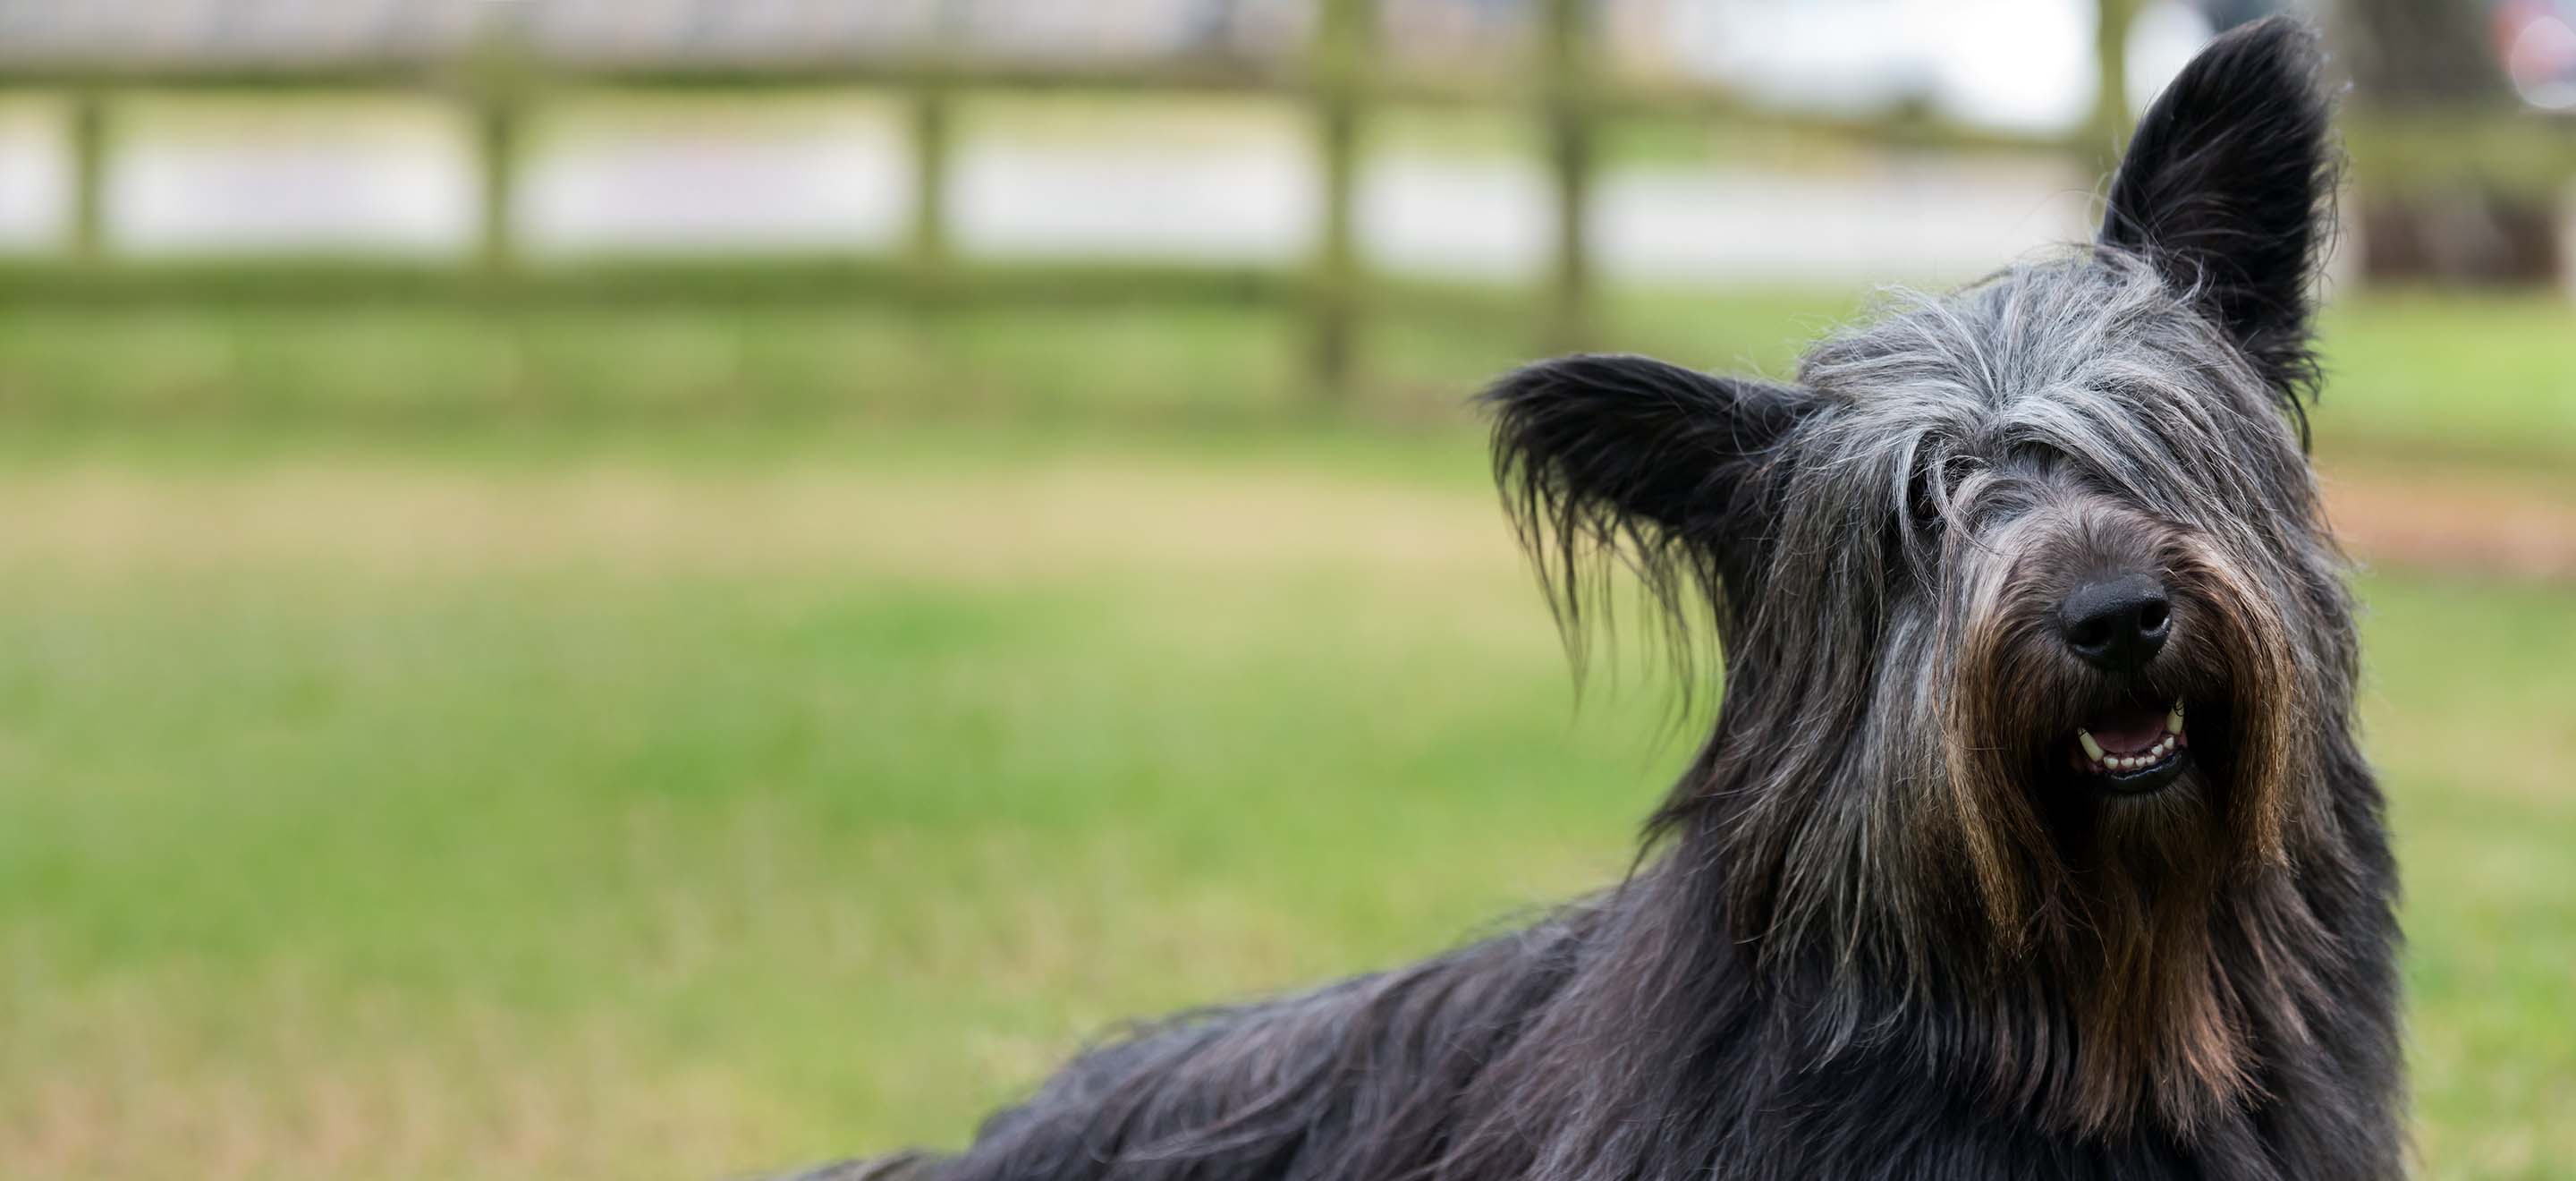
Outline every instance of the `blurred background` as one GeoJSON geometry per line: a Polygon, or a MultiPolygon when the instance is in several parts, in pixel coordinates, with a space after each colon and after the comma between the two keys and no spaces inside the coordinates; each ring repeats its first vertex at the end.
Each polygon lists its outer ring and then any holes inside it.
{"type": "MultiPolygon", "coordinates": [[[[0,0],[0,1177],[710,1177],[968,1135],[975,1119],[1117,1019],[1407,961],[1622,872],[1638,820],[1687,755],[1668,674],[1638,646],[1613,646],[1578,708],[1555,632],[1507,537],[1465,398],[1495,371],[1564,347],[1638,348],[1698,366],[1786,373],[1802,341],[1866,308],[1878,283],[1944,287],[2090,232],[2101,179],[2134,113],[2213,31],[2273,8],[2260,0],[87,0],[0,0]]],[[[2340,0],[2316,7],[2343,79],[2351,165],[2330,278],[2316,452],[2369,609],[2364,713],[2406,866],[2416,1138],[2427,1177],[2576,1177],[2576,306],[2576,0],[2340,0]]]]}

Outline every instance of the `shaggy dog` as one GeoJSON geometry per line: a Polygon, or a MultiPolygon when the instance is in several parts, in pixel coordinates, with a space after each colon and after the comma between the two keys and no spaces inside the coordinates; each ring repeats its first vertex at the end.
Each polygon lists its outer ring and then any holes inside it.
{"type": "Polygon", "coordinates": [[[2230,32],[2190,64],[2145,115],[2112,184],[2097,242],[1941,297],[1916,297],[1813,348],[1790,383],[1709,375],[1637,356],[1572,356],[1512,372],[1485,395],[1504,495],[1569,627],[1597,600],[1605,555],[1636,570],[1677,624],[1715,629],[1725,672],[1715,729],[1648,825],[1646,852],[1627,881],[1512,934],[1289,998],[1187,1014],[1086,1053],[957,1154],[841,1168],[952,1181],[1445,1181],[1789,1178],[2389,1178],[2403,1170],[2394,876],[2378,791],[2351,734],[2357,646],[2351,605],[2305,457],[2304,402],[2315,386],[2309,301],[2334,159],[2312,33],[2279,19],[2230,32]]]}

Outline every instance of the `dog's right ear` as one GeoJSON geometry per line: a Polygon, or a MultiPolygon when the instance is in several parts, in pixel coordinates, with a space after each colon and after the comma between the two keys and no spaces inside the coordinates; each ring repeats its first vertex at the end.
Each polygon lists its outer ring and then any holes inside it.
{"type": "Polygon", "coordinates": [[[1711,597],[1744,556],[1738,541],[1761,529],[1757,477],[1806,400],[1801,390],[1759,381],[1708,375],[1640,355],[1574,355],[1527,366],[1499,379],[1480,399],[1493,415],[1494,472],[1520,535],[1546,580],[1562,622],[1573,623],[1586,557],[1599,552],[1622,552],[1669,611],[1677,612],[1685,578],[1711,597]]]}

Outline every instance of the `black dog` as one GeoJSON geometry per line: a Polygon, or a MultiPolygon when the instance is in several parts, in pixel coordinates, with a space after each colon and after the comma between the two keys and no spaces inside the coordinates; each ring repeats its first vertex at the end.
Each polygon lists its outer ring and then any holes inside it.
{"type": "Polygon", "coordinates": [[[1505,496],[1569,626],[1577,626],[1606,553],[1639,570],[1679,623],[1713,625],[1725,657],[1716,730],[1648,827],[1649,854],[1626,882],[1513,935],[1283,1000],[1184,1016],[1083,1056],[956,1157],[872,1170],[968,1179],[1552,1179],[2201,1177],[2375,1179],[2402,1173],[2394,877],[2378,790],[2350,735],[2356,661],[2353,615],[2304,454],[2311,285],[2333,170],[2312,34],[2278,19],[2228,34],[2188,66],[2144,117],[2111,189],[2098,243],[1943,297],[1914,300],[1811,351],[1792,385],[1714,376],[1632,356],[1576,356],[1521,369],[1486,394],[1505,496]]]}

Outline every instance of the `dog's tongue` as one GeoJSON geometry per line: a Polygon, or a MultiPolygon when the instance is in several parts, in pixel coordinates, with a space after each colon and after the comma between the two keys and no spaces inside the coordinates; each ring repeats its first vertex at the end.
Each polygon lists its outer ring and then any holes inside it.
{"type": "Polygon", "coordinates": [[[2106,752],[2112,754],[2135,754],[2149,749],[2160,739],[2165,729],[2166,709],[2150,706],[2124,706],[2105,712],[2088,722],[2085,728],[2106,752]]]}

